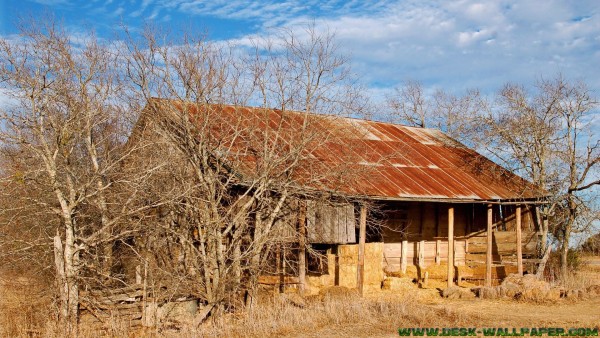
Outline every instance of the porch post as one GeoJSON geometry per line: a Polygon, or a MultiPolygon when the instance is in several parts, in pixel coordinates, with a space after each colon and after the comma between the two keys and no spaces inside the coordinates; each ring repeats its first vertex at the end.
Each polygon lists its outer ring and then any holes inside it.
{"type": "Polygon", "coordinates": [[[516,207],[516,235],[517,257],[517,261],[518,273],[521,277],[523,274],[522,250],[522,234],[521,223],[522,225],[521,216],[521,207],[520,205],[516,207]]]}
{"type": "Polygon", "coordinates": [[[305,290],[306,270],[306,229],[305,225],[306,221],[306,205],[305,201],[300,201],[300,206],[298,222],[298,232],[299,236],[298,245],[299,243],[298,262],[299,267],[298,270],[298,275],[300,291],[301,295],[303,295],[305,290]]]}
{"type": "Polygon", "coordinates": [[[365,252],[366,230],[366,224],[367,208],[365,204],[361,204],[360,210],[359,233],[358,259],[357,272],[357,287],[359,292],[361,296],[363,295],[364,273],[364,256],[365,252]]]}
{"type": "Polygon", "coordinates": [[[401,271],[403,274],[406,273],[407,265],[408,242],[407,240],[403,240],[401,246],[401,271]]]}
{"type": "Polygon", "coordinates": [[[487,231],[486,236],[487,234],[486,258],[486,267],[485,286],[491,287],[492,271],[492,237],[493,217],[492,219],[493,213],[492,204],[488,204],[487,209],[487,231]]]}
{"type": "Polygon", "coordinates": [[[441,240],[437,239],[436,242],[436,246],[435,261],[436,265],[440,265],[441,263],[441,240]]]}
{"type": "Polygon", "coordinates": [[[452,206],[448,208],[448,258],[447,279],[448,277],[447,286],[449,287],[453,286],[454,272],[454,209],[452,206]]]}

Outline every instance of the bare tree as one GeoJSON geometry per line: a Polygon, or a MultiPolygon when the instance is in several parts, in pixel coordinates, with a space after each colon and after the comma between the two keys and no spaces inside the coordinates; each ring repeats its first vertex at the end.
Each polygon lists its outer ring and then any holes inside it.
{"type": "Polygon", "coordinates": [[[490,109],[490,107],[486,99],[482,96],[478,90],[470,89],[462,96],[457,96],[441,90],[436,91],[433,97],[432,112],[433,110],[432,126],[441,130],[451,137],[466,144],[476,147],[481,141],[477,139],[478,131],[478,118],[490,109]]]}
{"type": "MultiPolygon", "coordinates": [[[[333,189],[351,171],[315,161],[312,151],[324,143],[333,141],[339,135],[323,126],[324,120],[335,126],[334,115],[327,120],[309,113],[316,111],[340,112],[347,106],[342,93],[347,72],[343,68],[346,60],[337,55],[330,35],[321,36],[309,28],[307,39],[302,39],[287,31],[271,45],[257,45],[262,50],[245,59],[246,64],[240,64],[229,47],[212,43],[201,36],[186,35],[182,41],[160,44],[156,41],[170,41],[149,30],[141,42],[130,41],[129,76],[148,99],[148,106],[137,128],[141,131],[130,142],[140,139],[154,139],[156,146],[152,151],[171,155],[170,166],[165,167],[163,186],[173,187],[168,208],[163,212],[159,211],[155,220],[157,232],[145,236],[147,254],[155,267],[154,279],[177,278],[187,291],[203,300],[205,306],[200,321],[210,313],[218,314],[228,306],[235,306],[240,291],[247,290],[252,301],[259,274],[265,269],[275,249],[285,242],[296,242],[300,199],[325,184],[333,189]],[[226,101],[243,104],[247,101],[260,103],[261,107],[251,108],[225,105],[226,101]],[[238,88],[242,85],[251,84],[252,92],[238,88]],[[165,250],[166,241],[176,248],[165,250]],[[235,93],[244,93],[242,98],[235,93]]],[[[156,191],[155,199],[165,199],[164,192],[156,191]]],[[[141,152],[140,162],[153,157],[141,152]]]]}
{"type": "Polygon", "coordinates": [[[568,273],[568,252],[572,233],[588,229],[594,221],[598,220],[598,215],[589,209],[594,207],[593,203],[595,199],[593,191],[600,185],[600,138],[589,119],[589,115],[598,105],[598,101],[592,97],[588,88],[583,82],[576,82],[570,83],[560,76],[554,80],[542,82],[544,90],[558,93],[557,108],[562,127],[560,133],[560,142],[558,146],[558,159],[565,176],[561,197],[564,202],[560,205],[565,209],[564,216],[557,224],[559,237],[561,241],[561,277],[566,277],[568,273]],[[585,216],[596,215],[590,219],[585,216]],[[591,195],[585,193],[589,191],[591,195]]]}
{"type": "Polygon", "coordinates": [[[430,123],[433,116],[433,112],[430,107],[430,103],[426,96],[423,86],[419,81],[411,80],[406,80],[402,87],[395,88],[395,94],[387,97],[387,104],[392,110],[391,114],[393,122],[402,123],[411,126],[424,127],[431,127],[430,123]]]}
{"type": "Polygon", "coordinates": [[[551,80],[542,79],[537,83],[533,94],[526,91],[524,87],[511,84],[506,85],[499,94],[497,112],[489,114],[483,123],[487,126],[487,137],[489,141],[486,148],[506,165],[522,173],[541,189],[537,194],[549,196],[549,205],[542,209],[539,221],[542,231],[542,252],[546,251],[547,235],[551,230],[560,239],[561,247],[562,275],[567,273],[567,255],[571,233],[576,229],[583,230],[590,224],[582,214],[591,204],[584,202],[590,195],[585,191],[592,191],[598,184],[599,145],[597,136],[591,124],[590,117],[597,103],[583,83],[566,81],[561,75],[551,80]]]}
{"type": "Polygon", "coordinates": [[[478,129],[479,123],[479,118],[484,112],[489,111],[490,107],[487,101],[478,90],[468,90],[461,96],[452,94],[440,89],[436,90],[432,95],[428,95],[426,90],[420,82],[412,80],[408,80],[400,87],[394,89],[394,94],[387,96],[387,105],[390,111],[386,119],[392,122],[405,124],[411,126],[433,128],[441,130],[451,137],[467,144],[475,146],[478,142],[477,137],[480,133],[478,129]]]}
{"type": "MultiPolygon", "coordinates": [[[[73,332],[78,318],[79,291],[84,275],[110,279],[113,241],[134,230],[126,228],[132,224],[122,221],[135,211],[128,209],[130,196],[135,196],[135,190],[124,191],[124,187],[135,188],[137,182],[144,181],[120,175],[119,168],[128,154],[121,152],[124,136],[129,133],[128,115],[136,103],[125,101],[127,88],[119,71],[119,56],[114,47],[100,42],[92,35],[74,42],[65,31],[50,20],[44,24],[35,23],[22,25],[19,40],[0,39],[0,81],[2,88],[12,99],[13,104],[2,108],[0,115],[2,127],[0,137],[5,157],[10,165],[4,168],[3,177],[13,185],[21,185],[24,192],[14,197],[14,211],[27,219],[26,227],[38,229],[44,235],[39,237],[53,239],[43,243],[54,250],[54,270],[58,288],[60,317],[69,331],[73,332]],[[41,214],[45,217],[29,217],[41,214]]],[[[13,217],[11,225],[24,218],[13,217]]]]}

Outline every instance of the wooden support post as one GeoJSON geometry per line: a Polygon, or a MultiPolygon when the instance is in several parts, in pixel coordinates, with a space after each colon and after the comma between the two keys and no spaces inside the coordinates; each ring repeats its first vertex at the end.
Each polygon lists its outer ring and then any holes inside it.
{"type": "Polygon", "coordinates": [[[521,206],[517,206],[516,209],[516,234],[517,256],[517,263],[518,273],[521,277],[523,274],[523,269],[522,246],[522,232],[521,225],[522,227],[521,212],[521,206]]]}
{"type": "Polygon", "coordinates": [[[359,233],[358,259],[357,274],[357,287],[359,292],[361,296],[363,295],[364,279],[364,258],[365,252],[366,230],[366,224],[367,208],[365,204],[362,204],[360,210],[359,233]]]}
{"type": "Polygon", "coordinates": [[[454,208],[449,206],[448,211],[448,260],[447,279],[448,277],[447,286],[449,287],[453,286],[454,274],[454,208]]]}
{"type": "Polygon", "coordinates": [[[298,255],[298,273],[300,294],[304,296],[306,277],[306,229],[305,225],[306,221],[306,205],[305,201],[301,201],[299,206],[300,206],[298,222],[298,230],[299,238],[298,242],[299,248],[298,255]]]}
{"type": "Polygon", "coordinates": [[[439,240],[436,240],[436,246],[435,259],[436,265],[440,265],[441,263],[441,240],[437,239],[439,240]]]}
{"type": "Polygon", "coordinates": [[[282,250],[281,244],[277,244],[276,251],[276,273],[278,277],[278,289],[281,294],[283,291],[284,276],[282,270],[282,259],[281,248],[282,250]]]}
{"type": "Polygon", "coordinates": [[[406,273],[407,265],[408,242],[407,240],[403,240],[402,242],[401,251],[401,271],[404,275],[406,273]]]}
{"type": "Polygon", "coordinates": [[[487,234],[486,258],[486,265],[485,286],[491,287],[492,271],[492,236],[493,218],[492,220],[493,212],[492,205],[488,203],[487,210],[487,231],[486,236],[487,234]]]}
{"type": "MultiPolygon", "coordinates": [[[[453,264],[454,266],[458,266],[456,256],[457,258],[457,253],[458,249],[456,245],[453,245],[453,253],[454,251],[453,258],[453,264]]],[[[457,242],[453,243],[456,244],[456,243],[457,242]]]]}
{"type": "Polygon", "coordinates": [[[425,266],[424,255],[425,257],[425,242],[426,241],[422,240],[420,242],[419,240],[418,255],[418,264],[420,268],[424,268],[425,266]]]}
{"type": "Polygon", "coordinates": [[[418,242],[418,267],[420,282],[422,286],[425,282],[425,276],[424,271],[425,265],[424,261],[425,251],[425,242],[426,241],[422,240],[418,242]]]}

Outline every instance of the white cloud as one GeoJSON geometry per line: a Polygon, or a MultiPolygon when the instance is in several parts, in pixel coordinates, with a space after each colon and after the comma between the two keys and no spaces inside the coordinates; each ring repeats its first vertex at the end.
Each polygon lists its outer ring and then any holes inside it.
{"type": "MultiPolygon", "coordinates": [[[[597,64],[600,51],[600,14],[596,8],[594,0],[573,3],[565,1],[476,1],[464,0],[458,2],[412,1],[390,4],[382,10],[372,12],[346,13],[317,21],[319,29],[330,29],[336,32],[343,51],[352,55],[356,71],[361,74],[367,82],[379,87],[397,84],[408,78],[419,79],[427,85],[441,87],[456,92],[476,86],[486,92],[494,91],[507,81],[529,83],[541,75],[551,76],[560,71],[573,78],[584,78],[594,90],[600,93],[600,68],[591,66],[597,64]]],[[[292,26],[310,19],[300,15],[285,23],[292,26]]]]}
{"type": "MultiPolygon", "coordinates": [[[[459,92],[467,88],[477,87],[486,92],[494,91],[507,81],[527,83],[542,75],[549,76],[561,71],[572,78],[581,78],[589,83],[591,88],[600,94],[600,67],[596,67],[600,58],[600,7],[595,0],[461,0],[453,1],[431,0],[377,1],[299,0],[249,2],[245,0],[132,0],[127,5],[115,1],[105,13],[166,21],[179,18],[191,19],[202,17],[236,20],[250,27],[249,35],[235,37],[236,42],[246,44],[250,35],[261,35],[274,27],[292,27],[315,20],[319,30],[329,29],[336,32],[342,52],[351,55],[354,68],[368,85],[380,91],[398,84],[408,78],[417,79],[432,87],[441,87],[448,90],[459,92]]],[[[67,0],[35,0],[39,2],[67,4],[67,0]]],[[[94,6],[105,6],[99,0],[94,6]]]]}

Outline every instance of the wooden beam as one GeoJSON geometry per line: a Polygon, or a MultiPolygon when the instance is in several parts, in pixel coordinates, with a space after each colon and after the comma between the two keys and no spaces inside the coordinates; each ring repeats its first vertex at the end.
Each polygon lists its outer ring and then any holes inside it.
{"type": "Polygon", "coordinates": [[[521,225],[522,227],[521,214],[521,206],[517,206],[516,209],[516,231],[517,261],[518,273],[521,277],[523,274],[523,267],[522,246],[522,232],[521,225]]]}
{"type": "Polygon", "coordinates": [[[421,269],[425,268],[425,242],[424,240],[420,240],[418,246],[418,264],[421,269]]]}
{"type": "Polygon", "coordinates": [[[299,205],[300,206],[298,222],[298,227],[299,241],[298,239],[299,249],[298,253],[299,257],[298,259],[299,269],[298,273],[300,293],[302,295],[304,294],[306,277],[306,215],[306,205],[305,201],[301,201],[299,205]]]}
{"type": "Polygon", "coordinates": [[[485,283],[484,285],[489,287],[491,286],[492,270],[492,242],[493,212],[492,205],[488,203],[487,210],[487,216],[486,249],[486,268],[485,283]]]}
{"type": "Polygon", "coordinates": [[[448,211],[448,260],[447,279],[448,277],[447,286],[449,287],[453,286],[454,272],[454,208],[449,206],[448,211]]]}
{"type": "Polygon", "coordinates": [[[363,295],[364,279],[364,256],[365,252],[366,230],[366,224],[367,208],[365,204],[361,204],[360,210],[359,233],[358,259],[357,272],[357,287],[359,292],[361,296],[363,295]]]}
{"type": "Polygon", "coordinates": [[[418,269],[419,274],[418,276],[420,280],[418,282],[424,284],[425,282],[424,267],[425,269],[425,242],[426,241],[422,240],[418,242],[418,269]]]}
{"type": "Polygon", "coordinates": [[[439,240],[436,240],[436,244],[435,261],[436,265],[440,265],[441,263],[441,240],[437,239],[439,240]]]}
{"type": "Polygon", "coordinates": [[[401,271],[403,274],[406,273],[407,265],[408,244],[408,243],[407,239],[402,241],[401,250],[401,271]]]}

